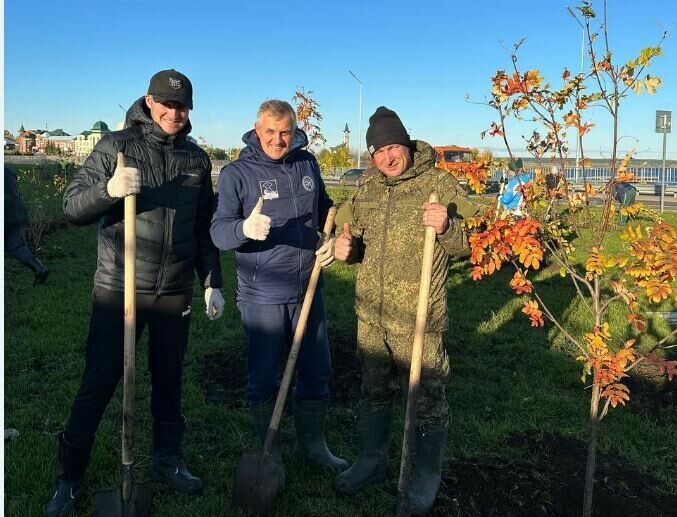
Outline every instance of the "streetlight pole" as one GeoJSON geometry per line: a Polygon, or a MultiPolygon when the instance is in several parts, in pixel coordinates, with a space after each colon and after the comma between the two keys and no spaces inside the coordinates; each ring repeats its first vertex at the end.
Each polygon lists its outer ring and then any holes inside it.
{"type": "Polygon", "coordinates": [[[656,113],[656,133],[663,133],[663,144],[662,167],[662,175],[660,179],[660,208],[661,214],[664,210],[664,197],[666,185],[666,147],[667,133],[671,133],[671,111],[657,110],[656,113]]]}
{"type": "Polygon", "coordinates": [[[361,162],[361,134],[362,112],[362,83],[360,79],[350,70],[348,70],[349,74],[359,83],[359,111],[358,134],[358,151],[357,168],[360,168],[361,162]]]}
{"type": "MultiPolygon", "coordinates": [[[[581,58],[580,73],[582,77],[584,68],[584,60],[585,38],[585,28],[573,11],[570,6],[567,6],[567,10],[569,13],[582,28],[581,58]]],[[[576,158],[574,180],[576,182],[578,181],[579,169],[579,144],[580,136],[577,131],[576,136],[576,158]]],[[[580,90],[577,90],[577,102],[579,98],[580,90]]]]}

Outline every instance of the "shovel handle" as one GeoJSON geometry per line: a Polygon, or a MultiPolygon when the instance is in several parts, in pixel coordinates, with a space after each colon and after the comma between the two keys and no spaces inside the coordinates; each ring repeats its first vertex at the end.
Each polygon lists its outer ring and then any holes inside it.
{"type": "MultiPolygon", "coordinates": [[[[316,258],[307,288],[305,293],[301,310],[295,331],[292,344],[279,390],[263,449],[264,454],[268,453],[276,436],[291,380],[300,348],[305,332],[308,318],[322,267],[320,261],[316,258]]],[[[331,206],[324,224],[322,242],[326,242],[329,238],[333,227],[336,214],[336,208],[331,206]]]]}
{"type": "Polygon", "coordinates": [[[136,248],[136,195],[128,195],[124,199],[124,343],[123,407],[122,444],[122,466],[130,466],[133,462],[132,446],[133,440],[135,387],[135,356],[136,334],[136,288],[135,284],[136,270],[135,266],[136,248]]]}
{"type": "MultiPolygon", "coordinates": [[[[410,481],[412,448],[416,423],[416,408],[420,383],[421,363],[423,352],[428,309],[434,250],[436,239],[436,229],[431,226],[426,226],[420,283],[415,324],[415,330],[411,362],[403,442],[400,474],[398,487],[399,515],[408,515],[406,510],[407,504],[407,489],[410,481]]],[[[429,195],[428,203],[438,203],[438,195],[434,192],[429,195]]]]}

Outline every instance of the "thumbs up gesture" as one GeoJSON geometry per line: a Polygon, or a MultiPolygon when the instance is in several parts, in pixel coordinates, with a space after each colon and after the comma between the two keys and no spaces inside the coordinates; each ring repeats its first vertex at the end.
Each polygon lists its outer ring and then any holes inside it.
{"type": "Polygon", "coordinates": [[[125,167],[123,153],[117,152],[117,165],[113,175],[106,185],[108,194],[113,198],[121,198],[139,193],[141,184],[140,177],[140,173],[137,168],[129,167],[125,167]]]}
{"type": "Polygon", "coordinates": [[[244,234],[247,238],[262,241],[266,239],[270,230],[271,218],[261,213],[263,206],[263,198],[259,197],[258,201],[251,213],[244,221],[242,229],[244,234]]]}
{"type": "Polygon", "coordinates": [[[345,262],[348,258],[352,250],[352,236],[350,230],[350,225],[345,222],[343,231],[338,237],[337,235],[334,245],[334,257],[338,260],[345,262]]]}

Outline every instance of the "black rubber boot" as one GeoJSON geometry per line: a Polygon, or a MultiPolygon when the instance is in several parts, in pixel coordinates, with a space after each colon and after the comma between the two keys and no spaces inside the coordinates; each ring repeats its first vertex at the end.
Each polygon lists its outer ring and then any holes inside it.
{"type": "Polygon", "coordinates": [[[344,460],[333,455],[327,447],[324,434],[328,400],[317,400],[305,401],[294,397],[294,415],[297,441],[295,449],[297,453],[305,462],[325,466],[339,473],[349,467],[348,463],[344,460]]]}
{"type": "Polygon", "coordinates": [[[201,480],[189,472],[181,453],[181,447],[185,426],[185,419],[181,422],[176,423],[164,422],[154,422],[153,430],[154,449],[151,470],[151,476],[156,481],[165,483],[180,493],[187,495],[201,495],[203,485],[201,480]]]}
{"type": "Polygon", "coordinates": [[[74,510],[76,502],[82,496],[84,485],[84,474],[90,458],[94,437],[88,437],[73,441],[66,439],[65,434],[61,433],[59,437],[59,445],[57,458],[58,462],[58,470],[57,479],[51,500],[44,507],[44,517],[63,517],[68,515],[74,510]]]}
{"type": "Polygon", "coordinates": [[[425,515],[432,509],[441,483],[441,471],[447,436],[448,428],[447,424],[438,424],[416,429],[415,452],[414,463],[411,482],[408,495],[410,512],[414,515],[425,515]]]}
{"type": "Polygon", "coordinates": [[[371,413],[359,411],[357,426],[360,444],[360,450],[356,462],[347,470],[335,478],[334,487],[337,491],[348,494],[354,494],[366,486],[380,482],[387,478],[387,458],[393,414],[393,408],[371,413]]]}
{"type": "MultiPolygon", "coordinates": [[[[250,412],[253,418],[255,434],[259,439],[262,448],[264,446],[265,440],[272,416],[276,400],[276,396],[274,396],[260,404],[250,405],[250,412]]],[[[281,453],[278,444],[278,439],[277,437],[271,449],[272,454],[276,460],[281,461],[281,453]]]]}
{"type": "Polygon", "coordinates": [[[46,280],[49,273],[49,269],[40,262],[37,258],[33,257],[27,264],[30,269],[35,273],[34,281],[34,285],[45,284],[46,280]]]}

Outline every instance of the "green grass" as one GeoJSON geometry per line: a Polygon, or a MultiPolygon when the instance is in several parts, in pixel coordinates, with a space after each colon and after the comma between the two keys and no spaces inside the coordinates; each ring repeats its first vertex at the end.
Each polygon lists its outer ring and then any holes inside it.
{"type": "MultiPolygon", "coordinates": [[[[548,432],[585,439],[588,392],[580,380],[580,366],[571,359],[553,327],[531,329],[508,285],[509,272],[503,271],[478,283],[470,281],[468,264],[454,264],[449,277],[449,331],[445,338],[453,370],[446,391],[452,413],[448,452],[458,458],[492,457],[510,461],[528,460],[534,452],[504,446],[508,435],[529,431],[548,432]]],[[[32,274],[7,256],[5,264],[5,426],[19,429],[21,437],[5,445],[5,509],[8,516],[40,515],[43,503],[49,498],[56,471],[56,434],[63,428],[83,370],[93,273],[96,266],[96,227],[59,227],[43,244],[42,257],[52,270],[46,286],[32,288],[32,274]]],[[[200,380],[205,356],[231,348],[244,349],[245,339],[234,302],[235,269],[232,254],[223,254],[225,315],[215,323],[206,320],[201,290],[196,292],[184,383],[184,413],[189,421],[184,450],[189,465],[205,482],[204,496],[189,499],[163,490],[155,494],[155,516],[239,515],[230,502],[235,468],[244,449],[256,447],[247,411],[207,401],[200,380]]],[[[281,423],[287,486],[278,499],[274,516],[389,515],[394,508],[403,416],[399,407],[390,457],[393,474],[389,482],[369,489],[354,498],[339,496],[331,487],[334,476],[299,462],[293,455],[293,425],[287,415],[281,423]]],[[[655,475],[664,494],[677,494],[672,453],[677,442],[677,418],[670,408],[647,414],[634,398],[627,408],[612,410],[600,427],[600,450],[618,452],[641,470],[655,475]]],[[[87,490],[77,515],[90,515],[94,491],[119,485],[121,398],[119,389],[101,424],[87,478],[87,490]]],[[[337,264],[326,271],[325,297],[331,337],[354,341],[356,322],[353,308],[356,268],[337,264]]],[[[139,346],[135,458],[139,479],[147,479],[151,448],[146,338],[139,346]]],[[[328,424],[328,440],[335,453],[354,461],[357,452],[354,405],[332,407],[328,424]]],[[[543,271],[549,302],[568,321],[585,329],[586,319],[573,291],[554,271],[543,271]]],[[[336,188],[331,195],[345,198],[346,193],[336,188]]],[[[620,315],[614,326],[623,325],[620,315]]]]}

